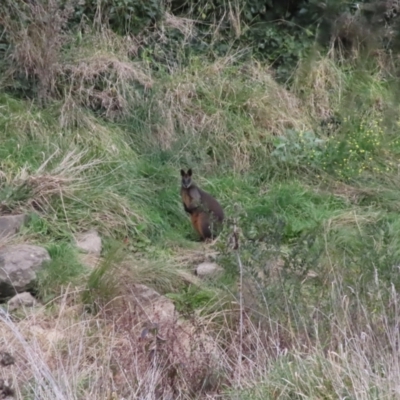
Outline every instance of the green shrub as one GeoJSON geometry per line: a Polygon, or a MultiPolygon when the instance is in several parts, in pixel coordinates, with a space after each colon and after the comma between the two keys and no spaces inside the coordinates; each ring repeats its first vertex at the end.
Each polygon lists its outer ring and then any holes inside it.
{"type": "Polygon", "coordinates": [[[74,6],[74,19],[75,23],[79,23],[82,19],[110,26],[111,29],[120,34],[124,34],[131,33],[136,34],[146,28],[151,26],[159,20],[164,14],[164,2],[159,0],[86,0],[74,6]]]}
{"type": "MultiPolygon", "coordinates": [[[[345,117],[342,126],[339,131],[327,138],[318,138],[312,131],[298,132],[291,130],[287,131],[286,134],[274,139],[274,149],[271,153],[271,157],[280,167],[284,166],[293,170],[312,170],[318,173],[324,172],[345,181],[349,180],[364,174],[368,171],[375,174],[386,173],[393,169],[394,165],[392,161],[381,163],[386,146],[387,136],[382,125],[382,118],[377,117],[373,118],[369,117],[362,118],[360,123],[354,117],[350,120],[345,117]]],[[[397,147],[400,142],[397,138],[392,144],[397,147]]]]}

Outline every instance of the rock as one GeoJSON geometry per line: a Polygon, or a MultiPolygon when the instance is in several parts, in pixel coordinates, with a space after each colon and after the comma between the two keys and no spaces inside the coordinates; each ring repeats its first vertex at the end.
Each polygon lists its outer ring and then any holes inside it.
{"type": "Polygon", "coordinates": [[[102,244],[101,239],[97,231],[95,230],[91,230],[87,232],[79,235],[78,236],[76,240],[76,244],[79,249],[87,253],[98,255],[100,255],[102,248],[102,244]]]}
{"type": "Polygon", "coordinates": [[[50,257],[46,249],[38,246],[21,244],[23,245],[11,245],[0,249],[0,298],[2,298],[26,291],[32,287],[36,279],[36,274],[42,267],[44,262],[50,260],[50,257]]]}
{"type": "Polygon", "coordinates": [[[196,275],[202,277],[214,275],[222,272],[223,270],[217,263],[209,262],[204,262],[200,264],[196,267],[195,273],[196,275]]]}
{"type": "Polygon", "coordinates": [[[13,311],[18,308],[21,307],[32,307],[37,304],[36,303],[36,299],[28,292],[23,292],[16,295],[9,300],[7,304],[8,304],[8,309],[9,311],[13,311]]]}
{"type": "Polygon", "coordinates": [[[159,294],[154,290],[142,284],[135,284],[133,290],[134,296],[138,304],[144,320],[146,328],[142,331],[142,337],[147,337],[156,327],[158,338],[160,339],[169,337],[169,341],[173,335],[174,347],[177,347],[177,354],[187,357],[195,351],[199,351],[194,344],[199,345],[203,352],[218,354],[215,342],[201,331],[197,325],[192,325],[189,321],[179,320],[173,302],[164,296],[159,294]]]}
{"type": "Polygon", "coordinates": [[[161,328],[165,324],[171,323],[174,319],[175,309],[173,302],[164,296],[161,295],[153,289],[141,284],[136,284],[133,289],[133,293],[140,310],[146,318],[148,323],[155,324],[161,328]]]}
{"type": "Polygon", "coordinates": [[[180,320],[177,324],[177,330],[176,335],[179,340],[177,341],[176,346],[180,348],[183,353],[187,358],[191,354],[198,352],[204,353],[211,354],[217,358],[220,357],[219,350],[215,340],[199,329],[199,327],[188,321],[180,320]]]}
{"type": "Polygon", "coordinates": [[[28,216],[24,214],[19,214],[21,215],[15,215],[1,216],[0,219],[0,239],[3,238],[14,235],[18,232],[23,225],[27,222],[28,218],[28,216]]]}
{"type": "Polygon", "coordinates": [[[227,365],[224,354],[220,349],[216,340],[207,334],[208,326],[204,322],[201,317],[191,316],[190,321],[184,320],[175,309],[173,302],[153,289],[141,284],[129,286],[129,294],[120,298],[119,306],[125,315],[121,320],[126,321],[119,326],[120,332],[125,331],[125,339],[121,341],[121,346],[114,355],[119,358],[119,362],[122,370],[131,366],[131,359],[128,355],[132,345],[139,346],[143,349],[139,357],[141,365],[147,365],[151,368],[159,367],[162,375],[167,377],[166,381],[157,378],[156,384],[161,384],[162,392],[158,393],[157,398],[176,398],[176,392],[169,397],[168,384],[172,379],[172,387],[176,387],[175,379],[184,384],[188,382],[195,391],[200,387],[211,392],[218,389],[222,381],[219,375],[220,367],[227,365]],[[160,383],[165,381],[166,385],[160,383]]]}

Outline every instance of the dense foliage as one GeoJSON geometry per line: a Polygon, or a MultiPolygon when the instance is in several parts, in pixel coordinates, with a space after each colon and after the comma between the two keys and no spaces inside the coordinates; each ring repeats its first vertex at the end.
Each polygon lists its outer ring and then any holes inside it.
{"type": "MultiPolygon", "coordinates": [[[[235,52],[241,54],[241,59],[255,58],[269,62],[277,72],[277,78],[287,80],[298,60],[306,55],[316,42],[326,48],[333,44],[349,54],[354,50],[374,51],[381,49],[397,52],[399,45],[397,29],[399,8],[396,2],[373,0],[353,3],[343,0],[331,0],[324,2],[317,0],[292,1],[260,0],[244,0],[232,2],[224,0],[183,1],[141,0],[51,0],[32,2],[6,0],[0,7],[0,60],[3,73],[13,57],[16,43],[23,32],[38,35],[46,22],[45,11],[55,16],[47,30],[52,29],[52,43],[42,43],[42,46],[61,49],[68,44],[62,40],[62,33],[70,29],[80,36],[88,25],[108,26],[120,35],[134,35],[136,44],[131,57],[148,61],[158,70],[162,65],[168,68],[187,62],[189,56],[197,55],[206,56],[211,60],[235,52]]],[[[30,69],[19,72],[19,86],[13,90],[23,90],[27,95],[35,86],[30,69]]],[[[57,61],[50,57],[41,62],[47,64],[57,61]]],[[[42,72],[47,76],[46,66],[42,65],[42,72]]],[[[47,92],[48,88],[40,90],[47,92]]]]}

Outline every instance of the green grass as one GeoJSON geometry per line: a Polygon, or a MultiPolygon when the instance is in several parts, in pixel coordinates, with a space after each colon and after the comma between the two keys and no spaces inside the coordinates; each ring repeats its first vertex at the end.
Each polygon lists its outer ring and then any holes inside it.
{"type": "MultiPolygon", "coordinates": [[[[71,91],[71,98],[58,97],[43,105],[2,92],[0,96],[0,212],[28,212],[33,216],[18,239],[46,246],[52,258],[38,278],[38,292],[45,301],[57,298],[69,284],[83,293],[79,301],[99,312],[115,298],[127,296],[133,283],[147,284],[173,300],[178,310],[187,316],[200,315],[211,320],[203,324],[210,328],[228,355],[237,348],[237,302],[239,295],[237,255],[228,245],[235,221],[240,229],[240,256],[245,269],[245,282],[254,292],[245,295],[253,323],[269,334],[269,342],[261,344],[261,337],[239,351],[255,348],[264,354],[264,368],[255,362],[242,374],[249,390],[239,380],[230,383],[235,388],[231,398],[255,399],[294,398],[381,398],[385,395],[384,379],[374,374],[382,360],[371,341],[366,351],[359,336],[367,331],[384,355],[397,319],[394,309],[400,284],[397,267],[400,262],[400,190],[397,163],[399,153],[397,87],[389,83],[380,69],[341,64],[322,56],[306,69],[300,66],[289,89],[277,84],[264,66],[248,61],[243,69],[238,59],[223,58],[210,62],[197,59],[166,73],[164,68],[151,74],[146,66],[126,58],[124,44],[116,37],[102,34],[92,51],[87,43],[96,43],[93,31],[83,42],[71,43],[61,58],[72,70],[82,63],[88,67],[79,90],[64,78],[56,77],[55,84],[71,91]],[[198,260],[193,254],[206,251],[196,237],[181,204],[179,192],[179,169],[193,167],[196,184],[216,196],[226,211],[227,223],[215,247],[226,274],[211,282],[199,283],[190,272],[198,260]],[[75,234],[96,227],[104,241],[103,260],[91,270],[81,265],[73,240],[75,234]],[[121,95],[121,114],[111,116],[90,102],[92,83],[106,94],[121,95]],[[97,64],[99,54],[113,59],[112,72],[94,77],[90,73],[97,64]],[[368,360],[368,379],[363,396],[357,394],[364,378],[356,352],[362,352],[368,360]],[[140,78],[122,78],[123,66],[134,67],[140,78]],[[320,123],[328,116],[335,116],[339,124],[331,129],[320,123]],[[152,82],[145,91],[138,80],[152,82]],[[328,357],[329,351],[338,355],[339,360],[328,357]]],[[[386,374],[392,377],[395,367],[385,363],[386,374]]],[[[236,361],[223,368],[231,373],[236,361]]]]}
{"type": "Polygon", "coordinates": [[[40,272],[38,277],[39,297],[45,302],[52,300],[59,294],[62,287],[68,285],[68,284],[77,285],[81,276],[85,274],[85,268],[78,259],[77,250],[72,244],[62,243],[53,243],[46,246],[52,261],[46,262],[45,267],[40,272]]]}

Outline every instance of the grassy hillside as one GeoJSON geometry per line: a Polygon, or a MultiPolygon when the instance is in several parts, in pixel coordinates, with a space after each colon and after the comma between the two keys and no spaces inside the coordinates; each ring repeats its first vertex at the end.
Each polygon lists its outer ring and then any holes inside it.
{"type": "Polygon", "coordinates": [[[0,331],[9,350],[23,355],[27,361],[23,371],[12,370],[18,399],[145,399],[166,398],[170,388],[177,398],[288,399],[378,399],[399,397],[398,305],[400,249],[400,190],[398,157],[400,153],[398,87],[393,61],[380,54],[368,59],[344,60],[332,49],[328,56],[322,51],[301,61],[287,86],[277,83],[269,66],[243,58],[240,52],[211,59],[190,57],[185,63],[168,66],[135,57],[135,43],[104,28],[67,32],[36,23],[37,37],[15,28],[13,56],[4,61],[0,95],[0,214],[27,212],[32,215],[29,225],[11,242],[28,242],[46,246],[53,260],[40,275],[36,295],[47,307],[18,314],[11,319],[2,314],[0,331]],[[152,368],[139,340],[129,330],[137,322],[127,310],[131,284],[143,283],[172,298],[179,312],[204,330],[225,355],[211,375],[204,372],[205,364],[195,365],[193,375],[180,375],[171,383],[165,376],[168,364],[152,368]],[[179,169],[193,167],[197,184],[214,195],[226,210],[227,222],[218,240],[210,246],[199,242],[182,207],[179,194],[179,169]],[[85,266],[74,245],[74,234],[96,227],[105,242],[101,260],[91,268],[85,266]],[[225,272],[217,280],[202,282],[191,274],[193,266],[214,254],[225,272]],[[37,337],[28,339],[32,324],[63,332],[62,344],[48,349],[37,337]],[[230,240],[235,229],[239,229],[239,251],[233,251],[230,240]]]}

